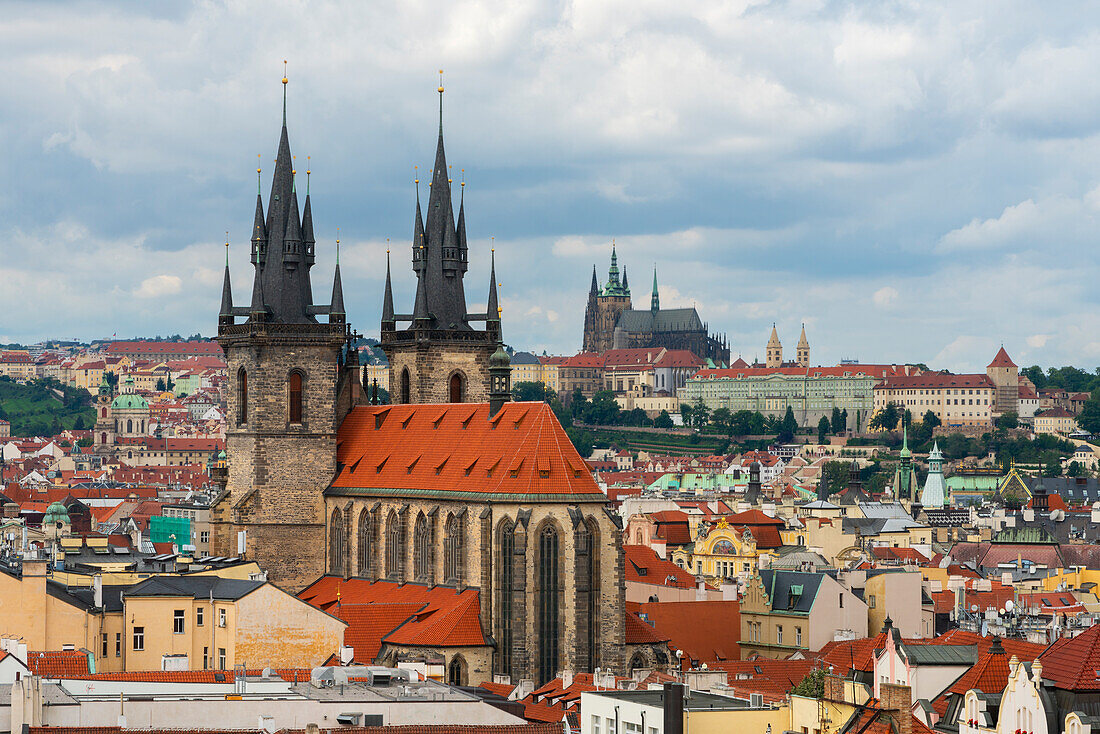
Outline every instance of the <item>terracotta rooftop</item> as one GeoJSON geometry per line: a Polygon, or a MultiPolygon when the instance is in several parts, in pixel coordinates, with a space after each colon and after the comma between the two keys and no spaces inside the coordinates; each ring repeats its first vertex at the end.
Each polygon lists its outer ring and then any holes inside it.
{"type": "Polygon", "coordinates": [[[499,499],[559,502],[564,495],[574,500],[607,501],[549,406],[542,402],[512,402],[490,417],[488,403],[361,406],[353,409],[339,428],[337,443],[338,473],[328,492],[339,495],[445,496],[462,499],[499,499]]]}
{"type": "Polygon", "coordinates": [[[1050,645],[1038,658],[1043,667],[1042,678],[1053,682],[1058,688],[1074,691],[1100,691],[1100,678],[1096,675],[1100,667],[1100,626],[1093,626],[1074,638],[1061,638],[1050,645]]]}
{"type": "Polygon", "coordinates": [[[1002,345],[992,361],[987,367],[1015,367],[1017,366],[1009,357],[1003,346],[1002,345]]]}
{"type": "Polygon", "coordinates": [[[633,545],[624,545],[625,565],[625,581],[653,584],[683,589],[694,589],[696,585],[695,575],[665,559],[660,558],[655,551],[647,546],[633,545]]]}
{"type": "Polygon", "coordinates": [[[33,675],[49,678],[56,678],[89,675],[89,654],[78,650],[66,651],[59,650],[57,651],[28,651],[27,662],[28,667],[33,675]]]}
{"type": "Polygon", "coordinates": [[[952,388],[970,388],[993,389],[993,383],[986,374],[950,374],[938,372],[926,372],[915,376],[895,375],[887,376],[874,389],[929,389],[952,388]]]}
{"type": "Polygon", "coordinates": [[[668,635],[669,647],[684,651],[684,665],[693,660],[710,665],[717,661],[737,661],[740,657],[740,604],[735,601],[684,601],[680,602],[651,602],[637,605],[637,612],[663,636],[668,635]]]}

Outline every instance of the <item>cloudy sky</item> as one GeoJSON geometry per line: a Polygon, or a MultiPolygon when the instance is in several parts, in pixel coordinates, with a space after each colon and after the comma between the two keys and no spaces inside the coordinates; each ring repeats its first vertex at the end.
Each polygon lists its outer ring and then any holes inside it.
{"type": "Polygon", "coordinates": [[[696,304],[713,329],[728,332],[735,354],[761,356],[773,320],[791,350],[805,321],[815,361],[918,362],[955,370],[982,369],[1002,342],[1018,363],[1100,365],[1100,267],[1094,254],[1100,207],[1100,11],[1093,3],[735,2],[653,0],[149,3],[4,2],[0,42],[5,49],[0,162],[0,341],[214,332],[227,229],[236,298],[247,301],[251,281],[247,251],[260,153],[266,194],[279,131],[282,61],[289,59],[289,131],[299,171],[309,155],[318,250],[313,291],[328,293],[338,226],[349,317],[361,332],[377,335],[387,238],[393,243],[398,310],[410,310],[414,278],[407,262],[414,210],[413,165],[431,168],[437,121],[437,69],[445,69],[445,135],[455,180],[465,175],[471,259],[466,291],[472,303],[485,297],[490,239],[495,236],[507,339],[516,347],[570,354],[580,347],[583,310],[593,263],[605,279],[612,238],[643,308],[656,263],[664,306],[696,304]]]}

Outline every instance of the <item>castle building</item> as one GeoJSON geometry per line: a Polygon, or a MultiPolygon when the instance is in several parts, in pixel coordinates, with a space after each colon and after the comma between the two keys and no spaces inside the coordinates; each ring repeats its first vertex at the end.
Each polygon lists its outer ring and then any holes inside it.
{"type": "Polygon", "coordinates": [[[620,283],[617,253],[613,244],[608,282],[600,289],[594,266],[585,315],[583,346],[582,351],[600,353],[615,349],[662,347],[671,350],[686,350],[717,363],[729,363],[729,346],[724,336],[709,334],[707,325],[703,322],[695,308],[661,309],[655,268],[649,310],[636,310],[632,308],[631,296],[625,270],[620,283]]]}
{"type": "Polygon", "coordinates": [[[1009,412],[1018,412],[1019,390],[1019,368],[1010,358],[1002,345],[985,372],[994,385],[993,404],[993,415],[1000,415],[1009,412]]]}
{"type": "MultiPolygon", "coordinates": [[[[501,343],[495,283],[490,284],[486,314],[467,313],[462,288],[467,256],[463,206],[454,224],[441,127],[426,222],[417,206],[412,264],[419,280],[413,314],[395,314],[389,272],[383,299],[382,344],[390,360],[394,405],[371,405],[364,393],[344,311],[338,264],[331,304],[313,304],[309,280],[314,244],[309,197],[300,223],[284,113],[284,125],[266,218],[258,199],[253,254],[255,281],[250,307],[234,307],[226,268],[218,336],[231,366],[225,485],[212,507],[212,553],[256,559],[274,583],[297,591],[323,576],[452,589],[457,595],[474,590],[461,639],[478,641],[465,648],[454,639],[427,641],[401,650],[403,656],[442,657],[453,681],[476,682],[500,676],[546,683],[562,671],[623,670],[626,620],[621,530],[596,482],[546,403],[509,403],[510,363],[501,343]]],[[[380,594],[395,584],[368,584],[380,594]]]]}

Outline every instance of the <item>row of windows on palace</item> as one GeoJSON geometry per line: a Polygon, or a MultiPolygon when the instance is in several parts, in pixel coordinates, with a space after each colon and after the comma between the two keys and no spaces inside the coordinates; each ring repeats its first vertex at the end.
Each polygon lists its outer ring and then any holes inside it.
{"type": "MultiPolygon", "coordinates": [[[[535,565],[537,662],[541,681],[551,680],[561,668],[559,637],[560,613],[565,586],[559,529],[553,521],[547,520],[535,532],[535,565]]],[[[443,531],[443,580],[434,579],[433,539],[428,517],[421,511],[414,522],[413,531],[411,581],[423,583],[461,584],[465,581],[466,545],[464,523],[456,514],[448,514],[443,531]]],[[[498,523],[495,561],[497,587],[494,596],[500,674],[512,675],[514,635],[523,631],[513,629],[516,582],[515,523],[508,517],[498,523]]],[[[385,538],[383,578],[398,581],[405,580],[406,531],[404,522],[396,510],[390,509],[383,527],[376,528],[370,510],[363,509],[359,514],[355,531],[357,546],[355,566],[358,577],[373,577],[372,561],[378,556],[377,535],[385,538]]],[[[589,661],[579,661],[591,670],[597,665],[599,614],[598,529],[591,518],[578,531],[576,553],[585,560],[577,570],[587,578],[572,578],[574,584],[589,591],[586,609],[577,611],[587,616],[589,661]]],[[[349,530],[342,509],[332,511],[329,526],[329,573],[342,576],[351,570],[351,547],[349,530]]]]}

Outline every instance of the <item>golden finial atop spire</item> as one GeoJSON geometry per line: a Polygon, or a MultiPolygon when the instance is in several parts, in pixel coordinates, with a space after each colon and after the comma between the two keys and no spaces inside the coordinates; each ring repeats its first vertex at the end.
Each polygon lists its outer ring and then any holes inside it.
{"type": "Polygon", "coordinates": [[[259,165],[259,161],[262,160],[262,154],[258,154],[258,166],[256,170],[257,174],[258,186],[258,195],[262,195],[262,187],[260,175],[261,173],[261,168],[259,165]]]}
{"type": "Polygon", "coordinates": [[[460,186],[464,188],[465,184],[464,175],[464,168],[462,168],[461,170],[460,168],[461,174],[461,182],[460,186]]]}
{"type": "Polygon", "coordinates": [[[225,244],[226,252],[226,268],[229,264],[229,246],[230,248],[229,239],[229,232],[227,229],[226,234],[226,240],[225,244]]]}
{"type": "Polygon", "coordinates": [[[390,248],[389,244],[390,242],[390,238],[387,237],[386,239],[387,245],[387,249],[386,251],[388,256],[390,253],[390,248]]]}
{"type": "Polygon", "coordinates": [[[284,75],[281,81],[284,86],[288,83],[287,72],[287,60],[284,60],[284,75]]]}
{"type": "Polygon", "coordinates": [[[438,73],[439,73],[439,85],[437,91],[442,95],[444,91],[443,80],[443,71],[441,68],[438,73]]]}
{"type": "Polygon", "coordinates": [[[336,229],[336,237],[335,241],[336,247],[336,262],[337,266],[339,265],[340,245],[339,233],[340,229],[338,226],[336,229]]]}
{"type": "Polygon", "coordinates": [[[414,165],[414,184],[418,184],[419,183],[418,172],[418,166],[414,165]]]}
{"type": "Polygon", "coordinates": [[[296,175],[296,156],[292,156],[292,175],[296,175]]]}

